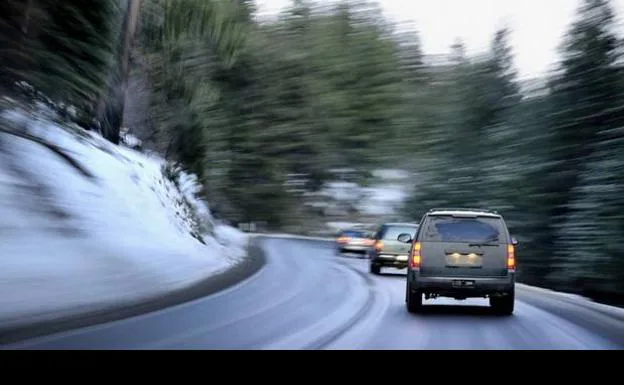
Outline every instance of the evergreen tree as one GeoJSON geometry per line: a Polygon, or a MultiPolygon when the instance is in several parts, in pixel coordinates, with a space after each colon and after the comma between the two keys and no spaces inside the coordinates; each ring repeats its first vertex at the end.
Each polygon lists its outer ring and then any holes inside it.
{"type": "Polygon", "coordinates": [[[561,73],[553,85],[556,110],[551,117],[555,142],[552,152],[553,162],[548,190],[553,196],[551,233],[555,241],[553,247],[558,257],[554,277],[568,287],[582,288],[586,290],[621,291],[622,285],[613,286],[615,282],[621,282],[622,261],[618,246],[622,239],[622,199],[618,190],[622,188],[622,129],[623,110],[622,106],[621,65],[618,60],[621,44],[614,32],[615,27],[614,14],[610,2],[605,0],[584,0],[579,9],[577,19],[566,37],[561,73]]]}
{"type": "MultiPolygon", "coordinates": [[[[97,103],[106,92],[109,73],[115,57],[115,50],[121,18],[121,11],[118,3],[114,1],[89,1],[77,3],[58,0],[43,0],[35,1],[12,0],[0,2],[0,44],[3,48],[0,52],[0,61],[3,67],[0,73],[0,88],[16,97],[20,89],[15,87],[17,82],[26,82],[45,100],[54,103],[57,107],[62,104],[77,107],[78,119],[88,122],[94,117],[97,103]]],[[[27,100],[33,96],[29,93],[21,100],[27,100]]]]}

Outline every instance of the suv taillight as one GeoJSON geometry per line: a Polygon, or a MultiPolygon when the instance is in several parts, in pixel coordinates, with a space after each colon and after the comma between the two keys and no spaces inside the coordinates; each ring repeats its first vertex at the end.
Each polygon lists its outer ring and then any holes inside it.
{"type": "Polygon", "coordinates": [[[421,244],[420,242],[416,242],[413,246],[412,251],[410,258],[410,267],[414,269],[419,269],[421,264],[421,244]]]}
{"type": "Polygon", "coordinates": [[[509,244],[507,248],[507,269],[510,271],[515,271],[516,267],[515,249],[514,245],[510,244],[509,244]]]}
{"type": "Polygon", "coordinates": [[[381,252],[383,249],[384,245],[382,241],[381,240],[377,240],[374,245],[375,249],[377,252],[381,252]]]}

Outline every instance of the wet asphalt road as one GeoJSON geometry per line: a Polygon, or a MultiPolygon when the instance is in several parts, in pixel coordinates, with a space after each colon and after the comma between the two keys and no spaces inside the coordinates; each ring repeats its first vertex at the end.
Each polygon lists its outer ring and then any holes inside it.
{"type": "Polygon", "coordinates": [[[563,349],[624,349],[624,316],[612,315],[610,310],[597,310],[585,300],[518,286],[516,310],[512,317],[502,317],[491,314],[486,299],[472,299],[461,301],[438,299],[424,302],[430,306],[424,315],[412,315],[405,310],[405,271],[390,269],[382,271],[382,276],[369,275],[367,260],[336,256],[330,243],[311,240],[266,238],[261,241],[268,263],[252,277],[223,291],[195,301],[137,317],[35,339],[3,347],[11,349],[563,349]]]}

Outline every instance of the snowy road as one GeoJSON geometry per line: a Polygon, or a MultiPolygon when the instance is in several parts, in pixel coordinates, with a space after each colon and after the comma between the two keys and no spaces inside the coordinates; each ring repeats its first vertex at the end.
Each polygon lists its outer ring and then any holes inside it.
{"type": "Polygon", "coordinates": [[[261,241],[267,257],[267,264],[251,278],[222,292],[185,304],[133,318],[23,342],[4,348],[66,349],[388,349],[624,349],[624,318],[621,311],[598,307],[583,299],[559,295],[521,286],[517,288],[517,309],[513,317],[499,317],[489,313],[486,300],[457,301],[437,299],[427,313],[420,315],[408,314],[404,305],[404,273],[391,270],[381,276],[368,275],[366,260],[336,257],[329,243],[310,240],[268,238],[261,241]]]}

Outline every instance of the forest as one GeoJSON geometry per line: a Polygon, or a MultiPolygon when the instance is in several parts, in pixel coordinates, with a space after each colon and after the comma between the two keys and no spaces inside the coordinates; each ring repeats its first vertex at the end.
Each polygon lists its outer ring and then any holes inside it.
{"type": "Polygon", "coordinates": [[[125,0],[115,1],[9,0],[0,2],[0,92],[23,104],[48,103],[63,116],[89,130],[98,130],[111,142],[118,143],[122,127],[129,127],[148,147],[198,175],[214,214],[231,222],[266,221],[276,231],[309,217],[300,194],[284,187],[294,174],[304,179],[304,191],[316,191],[332,178],[330,170],[340,168],[355,169],[363,185],[374,168],[400,168],[419,176],[418,187],[404,206],[405,220],[417,221],[428,208],[443,206],[487,207],[502,212],[520,243],[518,251],[520,281],[577,293],[613,303],[624,303],[624,84],[621,59],[622,41],[616,32],[617,17],[609,0],[579,0],[575,19],[561,41],[559,67],[542,80],[537,90],[527,91],[516,72],[510,39],[514,31],[503,27],[492,36],[489,51],[471,56],[459,37],[443,61],[431,61],[421,47],[418,25],[396,25],[383,17],[378,3],[355,0],[319,3],[297,0],[276,19],[259,20],[252,0],[125,0]]]}

